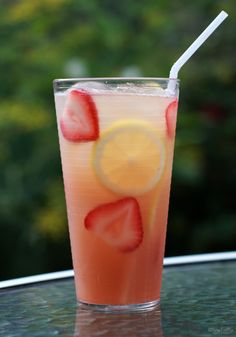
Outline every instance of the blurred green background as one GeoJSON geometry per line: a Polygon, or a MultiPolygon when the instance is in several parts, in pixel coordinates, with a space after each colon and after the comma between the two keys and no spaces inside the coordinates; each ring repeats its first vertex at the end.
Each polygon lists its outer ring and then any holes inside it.
{"type": "Polygon", "coordinates": [[[52,86],[53,78],[93,76],[168,76],[170,67],[178,57],[217,14],[222,8],[231,15],[222,26],[181,71],[181,91],[168,230],[166,256],[232,250],[236,250],[236,204],[235,199],[236,179],[236,0],[200,0],[193,2],[186,0],[167,1],[163,0],[118,0],[26,0],[18,1],[0,0],[0,241],[0,279],[4,279],[71,268],[71,262],[56,125],[52,86]]]}

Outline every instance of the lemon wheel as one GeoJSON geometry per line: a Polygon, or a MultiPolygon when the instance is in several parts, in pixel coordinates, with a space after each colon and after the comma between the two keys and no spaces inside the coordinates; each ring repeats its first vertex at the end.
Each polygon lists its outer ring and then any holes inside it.
{"type": "Polygon", "coordinates": [[[94,146],[92,162],[96,174],[100,182],[111,191],[121,195],[132,195],[136,196],[141,195],[149,191],[157,184],[161,177],[164,169],[166,156],[164,143],[158,134],[158,130],[152,127],[152,125],[145,121],[129,120],[113,124],[109,129],[104,132],[94,146]]]}

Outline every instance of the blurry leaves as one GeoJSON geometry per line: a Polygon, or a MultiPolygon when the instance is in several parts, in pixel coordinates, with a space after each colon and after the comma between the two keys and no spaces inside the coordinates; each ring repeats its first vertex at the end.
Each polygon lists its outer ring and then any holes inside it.
{"type": "Polygon", "coordinates": [[[206,136],[205,135],[203,129],[204,122],[199,111],[197,111],[194,113],[190,113],[190,111],[185,111],[182,106],[181,101],[180,102],[178,114],[176,143],[175,144],[175,152],[173,170],[173,175],[174,179],[185,184],[195,185],[199,183],[203,178],[204,174],[204,153],[203,144],[206,136]]]}
{"type": "Polygon", "coordinates": [[[67,77],[71,78],[72,77],[86,77],[88,73],[87,67],[85,62],[79,59],[75,59],[75,58],[67,61],[67,62],[65,65],[65,71],[66,75],[68,75],[67,77]]]}
{"type": "Polygon", "coordinates": [[[195,252],[199,252],[204,251],[206,246],[213,252],[222,251],[226,250],[225,246],[229,250],[235,250],[235,240],[236,238],[235,233],[236,219],[236,215],[232,213],[225,213],[227,214],[222,213],[220,216],[209,219],[195,228],[191,237],[191,247],[195,252]]]}
{"type": "Polygon", "coordinates": [[[202,178],[204,172],[203,161],[203,154],[201,148],[186,146],[184,148],[176,150],[177,154],[175,157],[174,166],[174,177],[180,181],[178,182],[184,182],[185,184],[189,183],[193,185],[197,184],[202,178]]]}
{"type": "Polygon", "coordinates": [[[40,12],[44,10],[48,10],[53,11],[64,5],[67,1],[68,0],[46,0],[34,1],[28,0],[24,0],[22,1],[18,1],[9,8],[9,20],[13,22],[17,22],[21,21],[30,20],[34,17],[40,12]]]}
{"type": "Polygon", "coordinates": [[[8,127],[21,129],[23,131],[32,131],[43,128],[48,125],[52,119],[48,111],[43,110],[41,106],[31,105],[18,100],[19,101],[10,101],[0,102],[0,131],[8,127]]]}
{"type": "Polygon", "coordinates": [[[59,180],[49,187],[47,193],[47,197],[46,204],[36,215],[35,221],[35,225],[40,232],[44,235],[49,237],[53,240],[61,240],[67,231],[66,213],[64,196],[62,180],[59,180]]]}

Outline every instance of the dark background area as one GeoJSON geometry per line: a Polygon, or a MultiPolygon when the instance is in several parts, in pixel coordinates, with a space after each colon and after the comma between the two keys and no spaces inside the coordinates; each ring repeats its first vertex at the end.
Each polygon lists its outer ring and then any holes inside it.
{"type": "Polygon", "coordinates": [[[193,2],[186,0],[171,1],[105,0],[77,0],[5,1],[1,0],[0,5],[0,237],[0,279],[5,279],[72,268],[71,262],[59,152],[52,87],[52,79],[57,78],[93,76],[149,76],[167,77],[172,64],[218,13],[222,8],[229,13],[229,17],[183,68],[180,75],[181,83],[180,100],[166,251],[166,256],[235,250],[236,244],[236,91],[236,0],[200,0],[193,2]]]}

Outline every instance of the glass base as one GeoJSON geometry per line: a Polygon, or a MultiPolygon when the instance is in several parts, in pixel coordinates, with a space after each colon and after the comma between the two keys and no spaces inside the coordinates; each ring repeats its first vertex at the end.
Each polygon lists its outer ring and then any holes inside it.
{"type": "Polygon", "coordinates": [[[141,312],[144,312],[153,310],[160,306],[160,300],[157,300],[153,301],[137,304],[117,305],[111,305],[95,304],[91,304],[80,301],[77,302],[79,307],[82,309],[91,310],[100,312],[117,313],[141,312]]]}

